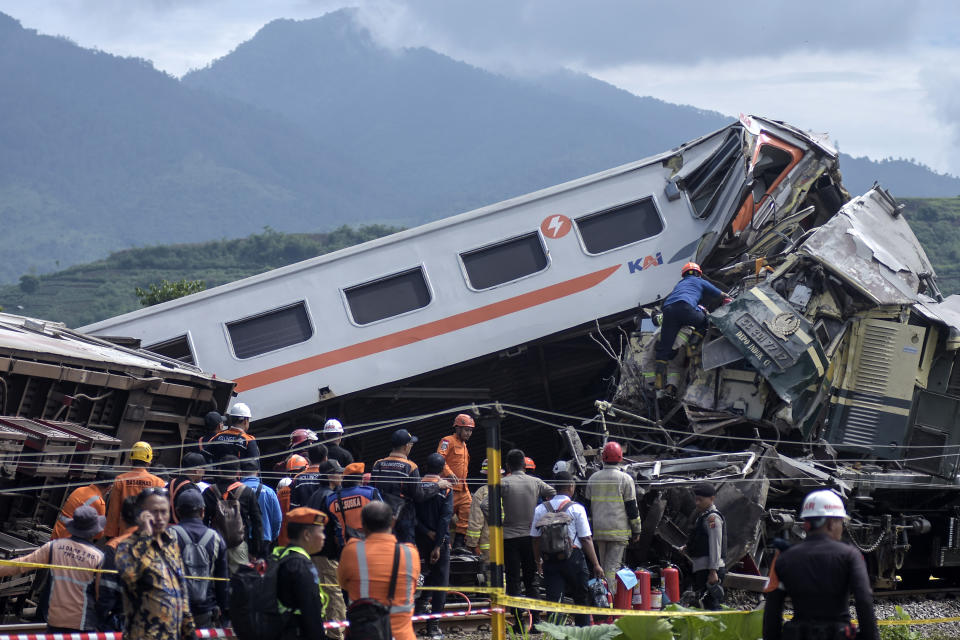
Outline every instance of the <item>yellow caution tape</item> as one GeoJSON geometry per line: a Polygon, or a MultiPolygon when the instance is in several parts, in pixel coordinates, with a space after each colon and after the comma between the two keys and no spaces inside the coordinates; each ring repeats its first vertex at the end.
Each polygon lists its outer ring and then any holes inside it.
{"type": "MultiPolygon", "coordinates": [[[[0,559],[0,566],[11,566],[35,569],[53,569],[99,573],[118,574],[118,571],[112,570],[75,566],[28,562],[0,559]]],[[[201,576],[184,576],[185,578],[199,580],[222,581],[227,581],[230,579],[224,578],[201,576]]]]}
{"type": "Polygon", "coordinates": [[[881,626],[902,626],[919,625],[938,624],[954,622],[960,622],[960,617],[946,617],[944,618],[912,619],[901,620],[897,619],[880,620],[876,623],[881,626]]]}
{"type": "Polygon", "coordinates": [[[683,611],[665,611],[653,610],[649,611],[628,609],[630,610],[572,605],[554,602],[550,602],[528,598],[509,596],[502,596],[495,601],[497,605],[507,607],[529,609],[552,612],[596,615],[605,617],[642,616],[651,616],[670,617],[743,614],[749,613],[753,610],[735,610],[731,609],[714,611],[699,610],[683,611]]]}

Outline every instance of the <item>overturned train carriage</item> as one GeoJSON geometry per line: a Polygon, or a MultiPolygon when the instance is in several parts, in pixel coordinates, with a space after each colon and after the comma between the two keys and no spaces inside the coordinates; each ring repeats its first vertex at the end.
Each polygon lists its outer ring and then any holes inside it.
{"type": "Polygon", "coordinates": [[[850,541],[864,553],[877,586],[924,583],[931,575],[960,581],[960,487],[957,483],[960,430],[960,295],[944,299],[937,288],[933,269],[902,213],[902,207],[880,186],[871,191],[846,203],[836,215],[804,226],[802,219],[817,216],[816,210],[801,209],[790,217],[801,223],[770,243],[758,245],[705,273],[731,292],[734,301],[711,312],[711,328],[701,347],[680,348],[664,390],[653,390],[650,368],[656,335],[637,335],[622,363],[620,386],[612,402],[600,407],[617,418],[624,434],[644,433],[631,469],[643,494],[647,532],[654,549],[676,557],[692,512],[692,499],[681,489],[704,477],[719,484],[718,502],[731,528],[728,564],[746,572],[763,571],[773,537],[802,537],[797,507],[807,491],[828,486],[843,494],[853,518],[846,531],[850,541]]]}

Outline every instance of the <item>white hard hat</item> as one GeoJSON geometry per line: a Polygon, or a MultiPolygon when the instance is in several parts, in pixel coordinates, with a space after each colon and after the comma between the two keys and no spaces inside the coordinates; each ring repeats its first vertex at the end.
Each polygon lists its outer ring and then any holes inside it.
{"type": "Polygon", "coordinates": [[[290,486],[292,483],[292,478],[286,477],[284,478],[283,478],[278,482],[277,489],[282,489],[282,488],[290,486]]]}
{"type": "Polygon", "coordinates": [[[839,518],[848,519],[843,502],[839,495],[830,490],[819,490],[811,493],[805,498],[800,516],[803,519],[826,518],[839,518]]]}
{"type": "Polygon", "coordinates": [[[251,418],[251,411],[248,405],[241,402],[237,402],[228,410],[227,414],[232,416],[246,418],[251,418]]]}
{"type": "Polygon", "coordinates": [[[554,465],[552,471],[554,476],[562,472],[567,472],[569,466],[567,462],[563,460],[558,460],[554,465]]]}
{"type": "Polygon", "coordinates": [[[344,429],[340,421],[336,419],[330,419],[326,421],[323,429],[323,433],[344,434],[344,429]]]}

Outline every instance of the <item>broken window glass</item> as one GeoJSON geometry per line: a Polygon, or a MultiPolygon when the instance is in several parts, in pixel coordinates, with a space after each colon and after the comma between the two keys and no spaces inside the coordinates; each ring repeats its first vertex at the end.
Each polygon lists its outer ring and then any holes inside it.
{"type": "Polygon", "coordinates": [[[681,187],[687,191],[692,205],[697,215],[703,219],[709,216],[724,187],[728,182],[728,176],[736,166],[736,162],[740,155],[740,137],[737,133],[732,131],[717,151],[706,161],[682,180],[681,187]]]}
{"type": "Polygon", "coordinates": [[[243,359],[260,355],[306,341],[312,336],[312,329],[304,303],[300,302],[293,305],[271,311],[249,318],[229,323],[227,327],[236,357],[243,359]]]}

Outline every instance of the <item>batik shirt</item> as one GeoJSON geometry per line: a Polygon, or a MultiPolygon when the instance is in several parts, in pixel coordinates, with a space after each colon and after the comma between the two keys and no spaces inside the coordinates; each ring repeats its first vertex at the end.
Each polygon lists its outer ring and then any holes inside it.
{"type": "Polygon", "coordinates": [[[123,588],[127,619],[125,637],[136,638],[140,640],[191,640],[195,638],[193,617],[190,612],[181,556],[175,537],[165,530],[158,539],[138,533],[119,545],[116,555],[116,565],[123,588]]]}

